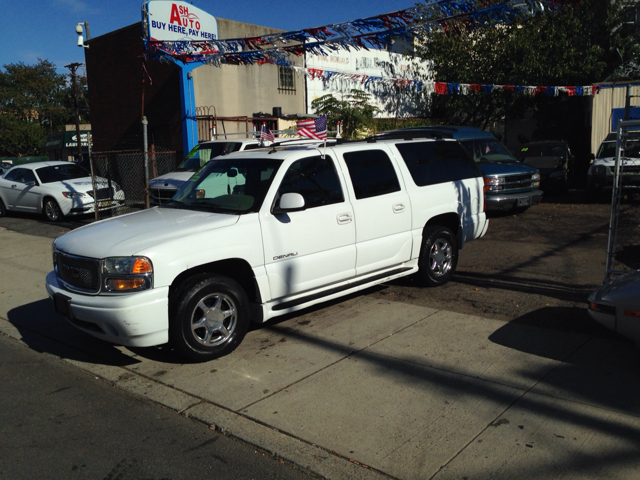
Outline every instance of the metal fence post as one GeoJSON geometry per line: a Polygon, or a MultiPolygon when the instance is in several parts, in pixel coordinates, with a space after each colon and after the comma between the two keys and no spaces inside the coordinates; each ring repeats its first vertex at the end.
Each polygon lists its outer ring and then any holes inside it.
{"type": "Polygon", "coordinates": [[[144,154],[145,185],[144,187],[145,197],[145,208],[150,208],[149,187],[149,182],[148,159],[148,137],[147,130],[148,122],[146,116],[143,116],[142,120],[143,130],[144,154]]]}

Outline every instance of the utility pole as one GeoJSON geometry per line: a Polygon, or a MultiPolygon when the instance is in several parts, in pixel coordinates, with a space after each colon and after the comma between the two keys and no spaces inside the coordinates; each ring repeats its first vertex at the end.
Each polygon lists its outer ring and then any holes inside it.
{"type": "Polygon", "coordinates": [[[82,144],[80,132],[80,119],[78,99],[77,84],[76,78],[77,78],[76,72],[77,68],[83,65],[82,63],[73,63],[64,67],[71,69],[72,87],[74,100],[75,116],[76,135],[77,143],[77,160],[78,162],[82,161],[82,144]]]}

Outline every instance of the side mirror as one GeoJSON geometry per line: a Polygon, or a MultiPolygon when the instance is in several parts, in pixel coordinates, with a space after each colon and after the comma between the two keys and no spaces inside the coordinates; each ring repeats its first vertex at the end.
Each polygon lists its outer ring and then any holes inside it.
{"type": "Polygon", "coordinates": [[[36,185],[36,181],[32,180],[33,181],[29,181],[25,182],[25,185],[28,186],[34,186],[36,185]]]}
{"type": "Polygon", "coordinates": [[[304,198],[301,194],[297,193],[286,193],[281,196],[278,206],[273,212],[277,214],[282,213],[300,211],[305,210],[305,203],[304,198]]]}

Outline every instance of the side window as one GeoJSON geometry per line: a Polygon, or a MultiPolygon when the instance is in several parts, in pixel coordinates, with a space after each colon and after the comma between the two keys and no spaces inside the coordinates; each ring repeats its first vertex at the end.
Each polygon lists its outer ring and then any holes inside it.
{"type": "Polygon", "coordinates": [[[299,193],[304,197],[306,207],[310,208],[343,202],[344,198],[339,179],[332,159],[328,155],[323,159],[320,155],[295,161],[288,169],[278,191],[280,195],[287,193],[299,193]]]}
{"type": "Polygon", "coordinates": [[[357,199],[361,199],[388,194],[400,190],[400,185],[394,168],[386,152],[379,150],[366,150],[346,153],[343,155],[348,168],[355,194],[357,199]]]}
{"type": "Polygon", "coordinates": [[[21,183],[25,183],[29,181],[35,182],[36,180],[35,176],[31,170],[22,168],[18,168],[20,169],[15,169],[10,172],[5,178],[6,180],[15,181],[21,183]]]}
{"type": "Polygon", "coordinates": [[[477,177],[481,175],[475,164],[464,149],[458,142],[442,141],[434,141],[430,142],[422,142],[400,143],[396,145],[416,185],[423,186],[477,177]]]}

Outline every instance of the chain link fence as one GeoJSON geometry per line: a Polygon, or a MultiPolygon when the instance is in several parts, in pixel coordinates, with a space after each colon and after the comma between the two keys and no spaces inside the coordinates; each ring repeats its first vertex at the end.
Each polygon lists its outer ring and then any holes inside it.
{"type": "MultiPolygon", "coordinates": [[[[145,209],[147,190],[145,168],[145,154],[140,151],[113,151],[111,152],[96,152],[92,153],[93,172],[96,178],[94,189],[99,208],[95,219],[102,219],[138,210],[145,209]]],[[[148,153],[148,174],[149,180],[175,170],[179,163],[176,152],[157,148],[151,149],[148,153]]]]}
{"type": "Polygon", "coordinates": [[[617,133],[616,151],[612,195],[606,270],[606,279],[614,275],[620,275],[632,270],[640,269],[640,159],[636,159],[637,153],[631,152],[626,144],[629,139],[629,127],[640,126],[640,121],[620,121],[617,133]]]}

